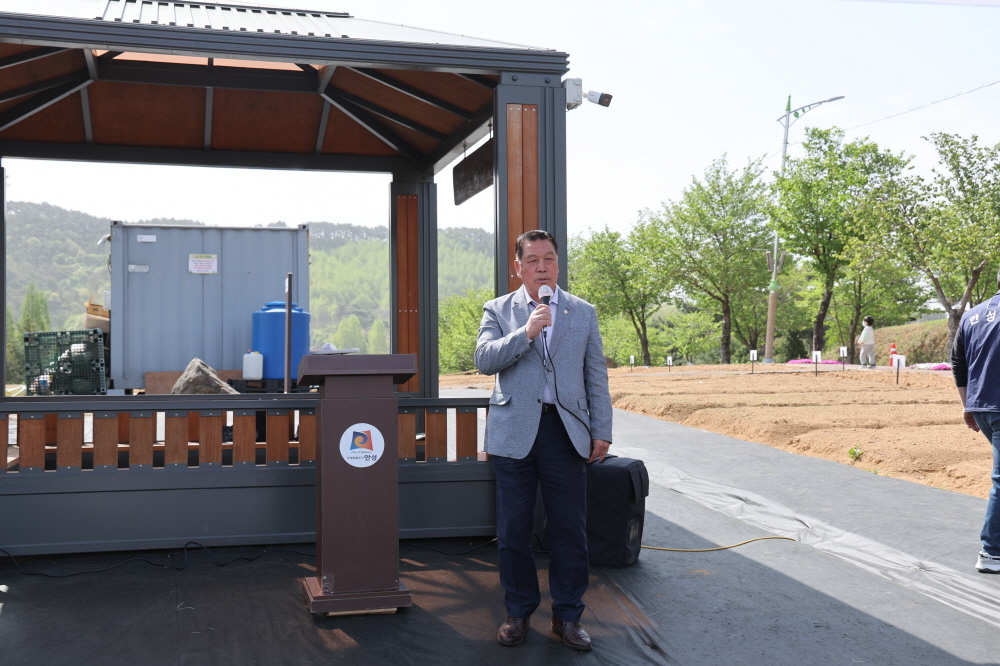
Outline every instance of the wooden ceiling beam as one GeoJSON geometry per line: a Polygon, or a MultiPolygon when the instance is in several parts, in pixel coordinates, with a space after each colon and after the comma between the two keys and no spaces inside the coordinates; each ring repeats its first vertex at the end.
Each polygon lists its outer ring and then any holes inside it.
{"type": "Polygon", "coordinates": [[[26,100],[14,106],[0,114],[0,132],[1,132],[87,86],[93,82],[85,75],[76,79],[60,84],[38,93],[26,100]]]}
{"type": "Polygon", "coordinates": [[[421,101],[448,112],[467,120],[472,120],[472,113],[454,104],[404,82],[398,80],[380,71],[372,68],[354,67],[349,69],[421,101]]]}

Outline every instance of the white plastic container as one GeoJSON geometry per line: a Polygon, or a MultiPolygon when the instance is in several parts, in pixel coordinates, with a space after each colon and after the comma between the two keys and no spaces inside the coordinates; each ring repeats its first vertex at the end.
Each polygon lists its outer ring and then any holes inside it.
{"type": "Polygon", "coordinates": [[[262,379],[263,373],[263,355],[259,352],[249,352],[243,356],[243,380],[258,380],[262,379]]]}

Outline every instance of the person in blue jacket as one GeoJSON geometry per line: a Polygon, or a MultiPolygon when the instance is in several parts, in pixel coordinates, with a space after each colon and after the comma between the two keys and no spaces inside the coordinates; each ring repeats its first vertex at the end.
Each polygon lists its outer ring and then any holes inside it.
{"type": "MultiPolygon", "coordinates": [[[[981,534],[982,548],[975,568],[982,573],[1000,573],[1000,511],[998,507],[1000,488],[1000,291],[988,300],[968,310],[962,317],[955,335],[952,351],[952,365],[954,378],[964,409],[963,418],[966,425],[974,431],[981,431],[991,443],[993,448],[992,486],[989,496],[984,524],[981,534]]],[[[1000,289],[1000,271],[996,281],[1000,289]]]]}

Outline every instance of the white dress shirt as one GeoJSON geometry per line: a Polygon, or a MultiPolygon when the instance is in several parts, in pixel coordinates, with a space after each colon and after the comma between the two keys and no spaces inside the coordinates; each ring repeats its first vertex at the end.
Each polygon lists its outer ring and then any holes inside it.
{"type": "MultiPolygon", "coordinates": [[[[558,312],[558,304],[559,290],[557,287],[550,298],[549,305],[552,321],[552,326],[546,327],[541,334],[544,338],[544,343],[542,346],[542,354],[547,358],[546,352],[550,349],[552,334],[552,330],[555,325],[558,312]]],[[[547,382],[543,387],[541,399],[543,403],[551,404],[555,404],[555,397],[547,382]]],[[[524,290],[525,297],[531,307],[532,311],[537,307],[539,303],[531,299],[523,285],[520,289],[524,290]]]]}

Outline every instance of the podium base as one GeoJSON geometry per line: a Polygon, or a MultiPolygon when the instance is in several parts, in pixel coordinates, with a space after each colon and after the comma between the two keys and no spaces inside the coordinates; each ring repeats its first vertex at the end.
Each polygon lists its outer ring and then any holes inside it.
{"type": "Polygon", "coordinates": [[[325,595],[316,577],[311,577],[303,580],[307,606],[310,613],[362,614],[393,612],[397,608],[412,606],[411,594],[401,580],[397,590],[389,590],[362,592],[349,592],[325,595]]]}

